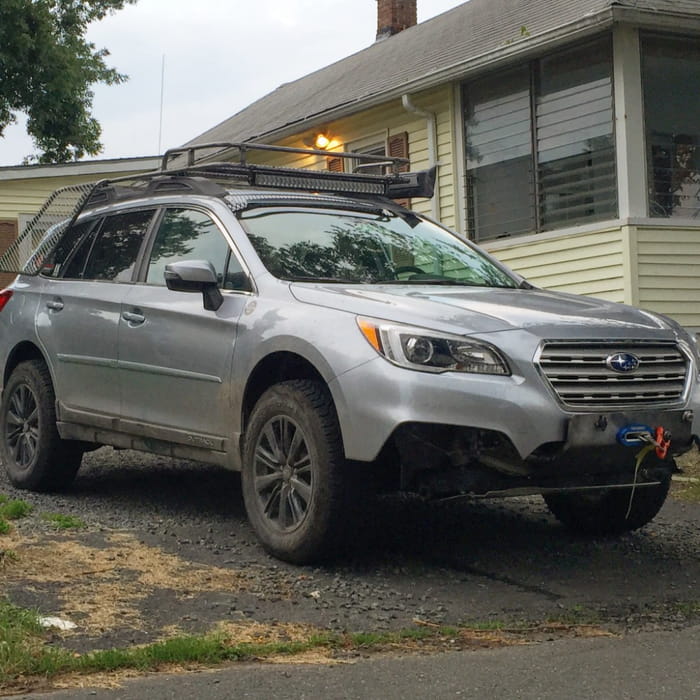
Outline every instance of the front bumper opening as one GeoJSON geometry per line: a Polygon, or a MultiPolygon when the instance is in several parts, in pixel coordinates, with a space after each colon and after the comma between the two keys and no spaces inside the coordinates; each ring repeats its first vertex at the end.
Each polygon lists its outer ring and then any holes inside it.
{"type": "MultiPolygon", "coordinates": [[[[622,446],[616,441],[586,446],[565,441],[544,444],[523,460],[508,437],[501,432],[453,426],[411,423],[400,426],[393,437],[400,464],[400,490],[417,493],[430,501],[464,496],[481,497],[520,495],[624,487],[634,483],[638,486],[654,485],[669,477],[676,467],[672,455],[660,460],[653,451],[646,455],[635,477],[637,449],[622,446]]],[[[688,437],[686,450],[692,445],[692,437],[688,437]]]]}

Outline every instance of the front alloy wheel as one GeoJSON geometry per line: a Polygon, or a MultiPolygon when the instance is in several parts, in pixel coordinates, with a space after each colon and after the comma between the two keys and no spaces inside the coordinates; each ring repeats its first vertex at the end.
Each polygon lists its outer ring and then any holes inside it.
{"type": "Polygon", "coordinates": [[[263,546],[276,557],[295,563],[308,563],[319,560],[335,550],[344,529],[349,529],[348,508],[351,493],[339,426],[333,402],[326,386],[319,382],[308,380],[290,380],[272,386],[258,400],[251,413],[246,429],[243,454],[242,487],[246,510],[251,524],[263,546]]]}
{"type": "Polygon", "coordinates": [[[269,420],[261,432],[254,449],[254,472],[253,481],[259,509],[271,528],[275,528],[282,532],[288,532],[295,529],[302,523],[308,512],[314,487],[312,458],[303,431],[295,421],[286,416],[278,416],[269,420]]]}

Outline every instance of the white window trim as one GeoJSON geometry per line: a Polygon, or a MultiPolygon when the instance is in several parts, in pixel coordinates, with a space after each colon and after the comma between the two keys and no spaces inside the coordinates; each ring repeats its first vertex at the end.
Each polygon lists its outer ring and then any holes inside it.
{"type": "MultiPolygon", "coordinates": [[[[348,150],[351,152],[365,153],[371,149],[383,146],[385,156],[388,151],[388,143],[390,131],[388,128],[382,131],[366,137],[348,143],[348,150]]],[[[360,162],[353,158],[352,163],[353,171],[360,162]]]]}
{"type": "Polygon", "coordinates": [[[376,133],[347,143],[349,152],[357,151],[362,153],[364,148],[365,149],[383,144],[386,152],[389,136],[390,138],[390,131],[388,128],[376,133]]]}
{"type": "MultiPolygon", "coordinates": [[[[465,126],[464,117],[463,90],[460,83],[453,83],[452,97],[452,127],[454,148],[453,157],[454,176],[453,181],[453,189],[455,201],[455,230],[461,234],[464,238],[468,238],[467,223],[468,214],[467,209],[468,204],[466,194],[466,147],[464,135],[465,126]]],[[[436,196],[440,196],[436,191],[436,196]]]]}
{"type": "Polygon", "coordinates": [[[618,211],[620,219],[647,216],[648,189],[641,64],[641,49],[638,29],[627,25],[617,25],[613,28],[613,65],[616,151],[618,194],[618,211]]]}

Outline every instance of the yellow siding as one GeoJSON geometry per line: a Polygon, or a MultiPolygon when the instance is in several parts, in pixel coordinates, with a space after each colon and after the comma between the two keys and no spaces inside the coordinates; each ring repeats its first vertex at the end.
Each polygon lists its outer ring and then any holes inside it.
{"type": "MultiPolygon", "coordinates": [[[[429,167],[429,144],[426,118],[404,110],[400,98],[382,105],[308,130],[303,133],[281,141],[278,145],[297,147],[307,147],[312,146],[314,135],[321,130],[340,142],[339,150],[346,149],[353,143],[375,137],[382,139],[401,132],[408,132],[411,169],[418,170],[429,167]]],[[[452,145],[454,123],[451,85],[411,96],[416,106],[436,114],[437,157],[440,164],[436,196],[438,200],[438,216],[448,226],[455,227],[454,176],[452,145]]],[[[253,154],[250,160],[282,166],[326,168],[325,158],[310,158],[295,154],[270,154],[253,154]]],[[[431,210],[431,202],[423,199],[416,199],[411,204],[417,212],[429,214],[431,210]]]]}
{"type": "MultiPolygon", "coordinates": [[[[491,244],[493,255],[537,286],[560,291],[599,297],[612,301],[621,302],[625,301],[624,233],[620,228],[601,231],[565,235],[543,239],[529,238],[528,242],[519,244],[516,239],[512,245],[491,244]]],[[[489,249],[488,243],[484,248],[489,249]]]]}
{"type": "MultiPolygon", "coordinates": [[[[42,178],[31,178],[0,181],[0,218],[17,218],[21,215],[32,215],[36,213],[51,193],[57,189],[70,185],[96,181],[109,177],[115,177],[114,173],[108,175],[98,174],[42,178]]],[[[127,172],[118,174],[118,176],[136,174],[134,173],[127,172]]]]}
{"type": "Polygon", "coordinates": [[[639,226],[636,231],[638,263],[639,306],[671,316],[684,326],[696,330],[700,330],[700,230],[696,227],[655,227],[639,226]]]}

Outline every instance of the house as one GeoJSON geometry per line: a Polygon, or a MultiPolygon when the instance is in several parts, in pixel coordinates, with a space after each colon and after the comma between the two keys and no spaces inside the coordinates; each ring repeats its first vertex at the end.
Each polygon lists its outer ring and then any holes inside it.
{"type": "MultiPolygon", "coordinates": [[[[155,169],[160,166],[160,157],[141,157],[137,158],[108,159],[85,161],[63,164],[0,167],[0,256],[22,231],[28,222],[39,210],[49,195],[55,190],[65,186],[130,175],[155,169]]],[[[15,275],[0,272],[0,289],[13,280],[15,275]]]]}
{"type": "Polygon", "coordinates": [[[700,330],[700,73],[700,0],[471,0],[422,24],[416,24],[416,0],[378,0],[378,40],[362,51],[281,87],[189,142],[254,141],[290,146],[324,145],[329,157],[297,159],[276,157],[268,162],[337,169],[341,160],[331,157],[334,149],[410,157],[412,170],[439,164],[438,187],[433,201],[414,200],[415,209],[436,217],[477,242],[538,286],[625,302],[668,314],[695,331],[700,330]]]}

